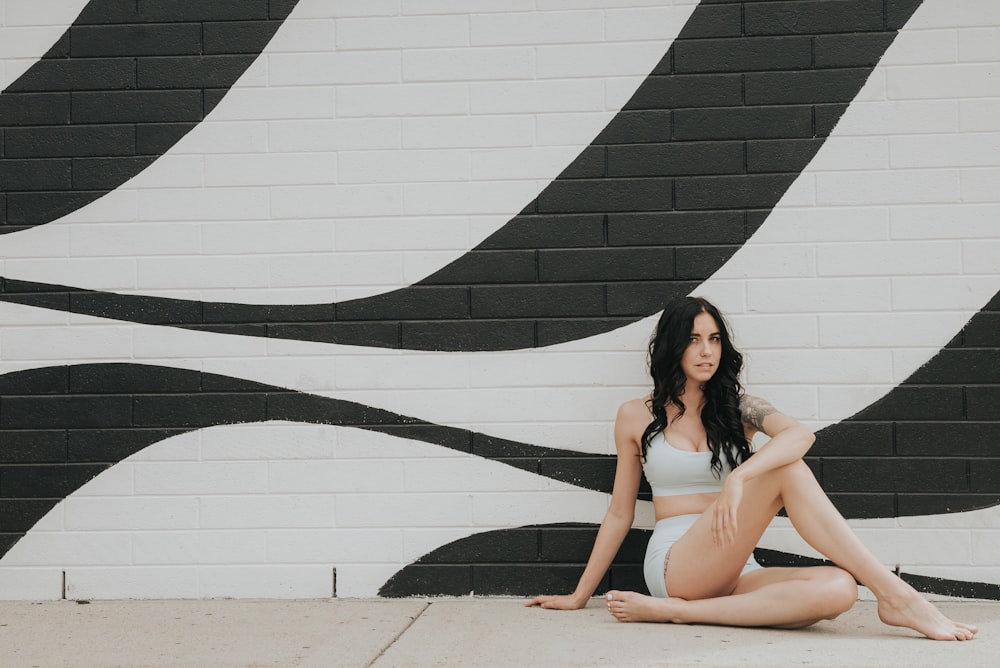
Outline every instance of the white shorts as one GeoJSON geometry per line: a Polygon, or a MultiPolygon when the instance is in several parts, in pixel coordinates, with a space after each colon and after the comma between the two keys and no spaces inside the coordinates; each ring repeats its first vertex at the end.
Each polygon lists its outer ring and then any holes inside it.
{"type": "MultiPolygon", "coordinates": [[[[671,547],[695,522],[701,514],[690,514],[665,518],[657,521],[647,546],[644,562],[644,577],[651,596],[664,598],[668,596],[665,583],[665,561],[671,547]]],[[[741,573],[745,573],[762,568],[751,554],[741,573]]]]}

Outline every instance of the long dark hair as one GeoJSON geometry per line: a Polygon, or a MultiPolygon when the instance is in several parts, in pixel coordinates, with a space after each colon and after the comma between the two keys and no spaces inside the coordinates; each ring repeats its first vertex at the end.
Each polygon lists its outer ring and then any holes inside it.
{"type": "Polygon", "coordinates": [[[683,400],[686,378],[681,366],[682,357],[689,344],[695,318],[702,313],[710,314],[717,325],[721,340],[721,360],[715,374],[703,385],[704,401],[701,411],[701,419],[706,431],[708,446],[712,453],[711,467],[717,477],[721,475],[723,453],[730,467],[734,468],[747,459],[751,453],[741,420],[739,405],[742,389],[739,378],[744,356],[733,346],[725,321],[718,309],[702,297],[683,297],[668,304],[661,315],[649,345],[649,366],[654,388],[647,403],[654,417],[643,433],[641,445],[644,459],[653,438],[668,426],[666,407],[672,403],[679,411],[679,416],[684,414],[686,407],[683,400]]]}

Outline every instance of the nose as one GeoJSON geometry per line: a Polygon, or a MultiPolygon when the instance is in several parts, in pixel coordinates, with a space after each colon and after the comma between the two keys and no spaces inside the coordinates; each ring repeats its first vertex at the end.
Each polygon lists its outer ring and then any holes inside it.
{"type": "Polygon", "coordinates": [[[711,344],[707,339],[702,342],[700,354],[703,356],[709,356],[711,353],[711,344]]]}

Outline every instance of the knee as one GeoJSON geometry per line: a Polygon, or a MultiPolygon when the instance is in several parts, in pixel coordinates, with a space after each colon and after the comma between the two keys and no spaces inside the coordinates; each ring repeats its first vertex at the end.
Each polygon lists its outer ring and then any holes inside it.
{"type": "Polygon", "coordinates": [[[820,588],[822,592],[822,599],[827,603],[824,618],[833,619],[850,609],[858,599],[858,590],[856,580],[846,571],[837,567],[825,567],[820,588]]]}

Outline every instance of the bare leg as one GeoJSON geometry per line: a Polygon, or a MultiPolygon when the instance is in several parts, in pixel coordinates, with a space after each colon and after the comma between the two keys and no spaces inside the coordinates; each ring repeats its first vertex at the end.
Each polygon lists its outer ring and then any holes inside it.
{"type": "Polygon", "coordinates": [[[804,462],[799,461],[770,471],[747,482],[739,512],[737,537],[733,544],[722,546],[714,546],[711,529],[713,505],[671,548],[667,586],[669,592],[688,601],[710,599],[735,593],[740,580],[739,572],[772,517],[782,505],[796,529],[809,544],[871,589],[878,599],[879,617],[884,623],[911,628],[931,638],[945,640],[972,638],[977,629],[948,619],[907,584],[884,567],[857,537],[827,497],[804,462]]]}
{"type": "Polygon", "coordinates": [[[608,610],[620,621],[650,621],[680,623],[704,623],[737,626],[763,626],[783,628],[803,628],[823,619],[832,619],[849,609],[857,599],[857,588],[853,577],[841,569],[833,567],[815,567],[811,568],[774,568],[755,571],[742,577],[733,595],[689,601],[678,598],[655,598],[632,592],[611,591],[608,595],[608,610]]]}

